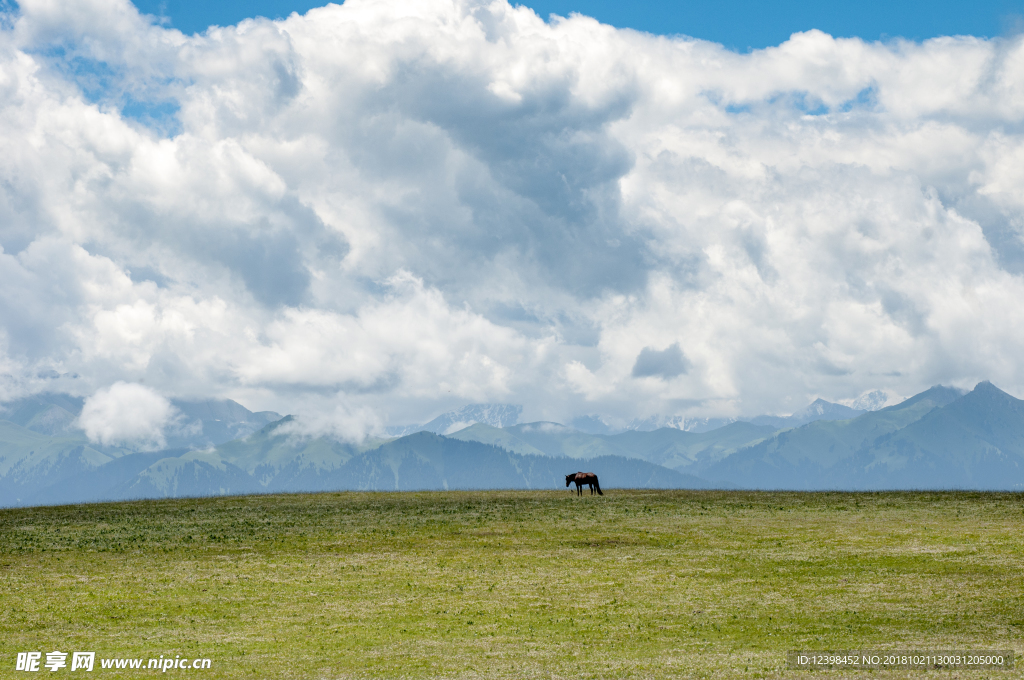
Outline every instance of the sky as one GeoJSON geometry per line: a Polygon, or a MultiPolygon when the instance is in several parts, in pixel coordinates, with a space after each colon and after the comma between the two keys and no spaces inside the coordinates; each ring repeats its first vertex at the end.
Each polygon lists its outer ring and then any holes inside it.
{"type": "Polygon", "coordinates": [[[175,417],[167,399],[232,398],[251,409],[295,413],[310,431],[353,439],[471,403],[522,403],[524,420],[566,421],[591,414],[615,423],[654,416],[719,417],[794,412],[816,398],[848,403],[879,389],[895,401],[939,383],[967,388],[986,378],[1015,395],[1024,392],[1024,68],[1024,43],[999,5],[947,25],[969,27],[950,38],[942,11],[903,30],[900,16],[850,17],[827,31],[814,26],[814,6],[783,6],[810,19],[752,33],[723,28],[729,16],[703,17],[699,32],[679,9],[662,35],[628,30],[580,13],[556,19],[500,0],[354,0],[290,15],[194,31],[170,3],[163,21],[123,0],[24,0],[0,20],[0,399],[56,390],[86,397],[92,430],[102,441],[159,441],[158,429],[175,417]],[[130,406],[151,415],[121,418],[130,406]]]}
{"type": "MultiPolygon", "coordinates": [[[[720,0],[716,2],[689,2],[666,0],[627,3],[620,0],[528,0],[511,3],[528,6],[546,21],[553,14],[564,17],[579,13],[619,28],[628,28],[660,35],[683,35],[720,43],[733,50],[742,52],[781,44],[794,33],[817,29],[837,37],[859,37],[869,42],[900,37],[918,41],[943,35],[967,35],[993,37],[1017,33],[1023,28],[1024,4],[1021,0],[979,0],[970,4],[959,0],[920,0],[845,2],[826,2],[806,0],[720,0]]],[[[228,26],[250,17],[285,18],[293,12],[302,14],[325,3],[312,0],[221,0],[217,2],[199,2],[195,0],[137,0],[136,5],[142,12],[161,17],[170,25],[188,34],[201,33],[211,25],[228,26]]]]}

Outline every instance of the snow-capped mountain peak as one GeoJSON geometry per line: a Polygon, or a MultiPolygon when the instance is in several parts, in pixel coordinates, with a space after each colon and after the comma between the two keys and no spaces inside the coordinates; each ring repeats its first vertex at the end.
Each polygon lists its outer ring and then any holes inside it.
{"type": "Polygon", "coordinates": [[[387,428],[387,433],[393,436],[401,436],[420,431],[427,431],[444,435],[453,433],[475,424],[480,423],[499,428],[509,427],[518,423],[523,407],[519,405],[507,404],[470,404],[460,409],[443,413],[427,423],[419,426],[403,426],[387,428]]]}

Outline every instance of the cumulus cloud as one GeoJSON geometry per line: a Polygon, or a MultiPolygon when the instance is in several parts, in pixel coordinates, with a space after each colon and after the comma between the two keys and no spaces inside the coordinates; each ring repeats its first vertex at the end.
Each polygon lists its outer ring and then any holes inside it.
{"type": "Polygon", "coordinates": [[[985,378],[1024,394],[1024,313],[1017,303],[1024,292],[1024,135],[1024,38],[868,42],[809,31],[771,48],[738,55],[710,42],[617,30],[580,15],[548,22],[503,0],[349,0],[277,21],[256,19],[190,36],[151,23],[126,0],[23,0],[0,26],[0,389],[5,395],[59,389],[87,396],[120,382],[145,384],[170,397],[232,397],[251,407],[303,413],[310,427],[356,436],[388,423],[418,422],[469,402],[523,403],[525,419],[562,420],[595,412],[611,417],[738,415],[799,410],[816,396],[848,401],[873,390],[906,395],[939,382],[967,387],[985,378]]]}
{"type": "Polygon", "coordinates": [[[141,449],[157,449],[165,446],[164,428],[172,421],[176,411],[168,400],[155,391],[143,385],[121,382],[117,382],[107,388],[101,389],[85,400],[78,424],[92,441],[107,445],[125,445],[141,449]]]}
{"type": "Polygon", "coordinates": [[[384,427],[377,413],[367,408],[351,409],[342,404],[329,411],[322,408],[311,409],[306,415],[301,415],[275,428],[275,434],[289,435],[294,438],[300,440],[326,435],[344,441],[362,441],[369,435],[385,436],[384,427]]]}

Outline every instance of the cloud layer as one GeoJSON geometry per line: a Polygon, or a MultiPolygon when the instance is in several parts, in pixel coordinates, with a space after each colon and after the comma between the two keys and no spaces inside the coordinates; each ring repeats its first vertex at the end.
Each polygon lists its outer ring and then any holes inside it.
{"type": "Polygon", "coordinates": [[[562,420],[590,412],[628,419],[656,414],[731,415],[795,411],[817,396],[842,401],[878,389],[905,396],[937,382],[967,386],[987,377],[1011,392],[1024,393],[1024,240],[1024,41],[963,37],[881,44],[805,32],[774,48],[736,55],[713,43],[617,30],[580,15],[549,22],[500,0],[349,0],[277,22],[255,20],[189,37],[155,25],[125,0],[27,0],[0,21],[0,386],[5,395],[60,389],[87,396],[121,381],[143,383],[165,397],[232,397],[253,408],[306,413],[324,429],[346,433],[427,418],[468,401],[524,403],[524,418],[562,420]]]}
{"type": "Polygon", "coordinates": [[[127,444],[149,449],[157,449],[165,446],[164,430],[177,413],[168,400],[153,390],[142,385],[117,382],[107,388],[102,388],[85,400],[78,424],[90,439],[106,445],[127,444]]]}

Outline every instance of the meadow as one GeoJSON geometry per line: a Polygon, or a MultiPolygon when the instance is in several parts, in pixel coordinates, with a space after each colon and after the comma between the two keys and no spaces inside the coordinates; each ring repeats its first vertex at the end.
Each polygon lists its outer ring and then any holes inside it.
{"type": "MultiPolygon", "coordinates": [[[[566,491],[337,493],[166,500],[0,510],[0,677],[32,677],[14,670],[18,651],[94,651],[100,657],[204,657],[213,660],[209,670],[172,669],[160,675],[212,678],[522,678],[805,677],[839,673],[786,670],[787,649],[1024,649],[1024,495],[1005,493],[781,493],[729,491],[607,491],[605,496],[574,497],[566,491]]],[[[1013,671],[928,671],[928,677],[1021,677],[1020,663],[1013,671]]],[[[89,677],[151,677],[159,671],[99,669],[89,677]]],[[[922,671],[860,671],[842,676],[922,678],[922,671]]]]}

